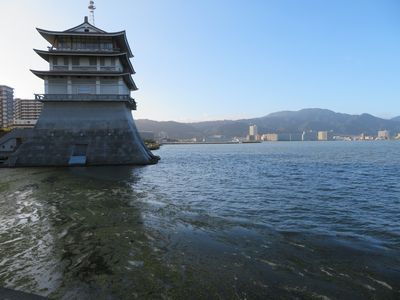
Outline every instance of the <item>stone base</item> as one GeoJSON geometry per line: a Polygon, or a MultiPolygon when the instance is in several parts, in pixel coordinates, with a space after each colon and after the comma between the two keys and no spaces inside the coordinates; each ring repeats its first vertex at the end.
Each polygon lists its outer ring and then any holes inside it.
{"type": "Polygon", "coordinates": [[[84,163],[80,164],[85,166],[106,165],[143,165],[158,163],[159,157],[154,155],[147,149],[138,133],[131,114],[123,103],[112,105],[101,105],[90,104],[67,107],[67,114],[60,115],[59,106],[53,106],[46,104],[35,129],[29,130],[18,130],[3,137],[0,141],[0,156],[4,156],[2,166],[7,167],[65,166],[73,166],[74,157],[84,157],[84,163]],[[15,141],[13,149],[1,149],[3,144],[10,145],[10,141],[15,141]],[[51,118],[46,118],[50,114],[51,118]]]}

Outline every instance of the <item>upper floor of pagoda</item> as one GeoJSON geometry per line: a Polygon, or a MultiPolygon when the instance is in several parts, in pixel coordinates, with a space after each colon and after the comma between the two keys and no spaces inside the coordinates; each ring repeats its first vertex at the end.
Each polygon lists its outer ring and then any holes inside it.
{"type": "Polygon", "coordinates": [[[48,48],[49,52],[68,52],[91,53],[101,53],[105,54],[110,53],[126,53],[128,57],[133,57],[133,55],[126,37],[126,32],[124,31],[110,33],[96,27],[88,22],[88,18],[85,17],[84,22],[77,26],[64,31],[51,31],[37,28],[37,31],[52,45],[48,48]]]}

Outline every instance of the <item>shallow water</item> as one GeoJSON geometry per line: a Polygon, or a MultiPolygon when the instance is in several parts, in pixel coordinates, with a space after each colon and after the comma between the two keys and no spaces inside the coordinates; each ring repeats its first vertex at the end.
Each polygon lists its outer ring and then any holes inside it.
{"type": "Polygon", "coordinates": [[[231,145],[166,145],[155,153],[163,157],[158,165],[142,167],[106,167],[55,169],[0,169],[0,286],[57,298],[95,298],[118,299],[122,298],[261,299],[395,299],[400,297],[400,142],[327,142],[279,143],[231,145]]]}

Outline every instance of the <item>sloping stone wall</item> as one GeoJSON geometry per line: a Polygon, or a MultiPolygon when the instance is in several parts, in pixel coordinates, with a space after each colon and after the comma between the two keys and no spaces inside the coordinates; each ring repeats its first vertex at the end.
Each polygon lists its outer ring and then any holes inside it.
{"type": "MultiPolygon", "coordinates": [[[[123,164],[144,165],[156,163],[159,158],[151,153],[144,144],[138,132],[130,111],[123,102],[107,103],[69,103],[45,103],[41,116],[34,130],[22,139],[22,143],[15,152],[10,155],[4,166],[15,167],[38,166],[67,166],[71,157],[78,146],[85,150],[86,165],[119,165],[123,164]]],[[[16,139],[19,134],[14,134],[16,139]]]]}

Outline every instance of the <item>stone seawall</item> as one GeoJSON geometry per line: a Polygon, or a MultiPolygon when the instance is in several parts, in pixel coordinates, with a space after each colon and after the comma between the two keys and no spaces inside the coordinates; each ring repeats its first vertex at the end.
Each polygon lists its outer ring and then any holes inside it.
{"type": "Polygon", "coordinates": [[[143,165],[152,163],[153,159],[153,155],[142,145],[140,138],[133,136],[131,131],[120,129],[116,130],[103,130],[74,132],[65,130],[37,130],[33,136],[22,143],[12,156],[16,156],[14,166],[68,166],[71,157],[78,146],[85,149],[85,153],[76,153],[86,156],[86,165],[101,165],[132,164],[143,165]]]}
{"type": "Polygon", "coordinates": [[[1,139],[9,143],[11,139],[15,139],[16,148],[11,152],[3,154],[8,156],[2,165],[6,167],[53,166],[71,166],[71,157],[81,157],[85,161],[80,165],[120,165],[124,164],[139,165],[156,164],[159,158],[151,153],[144,144],[136,128],[131,112],[124,103],[86,103],[72,104],[66,103],[54,105],[46,103],[39,121],[34,129],[28,132],[19,131],[13,132],[1,139]]]}

